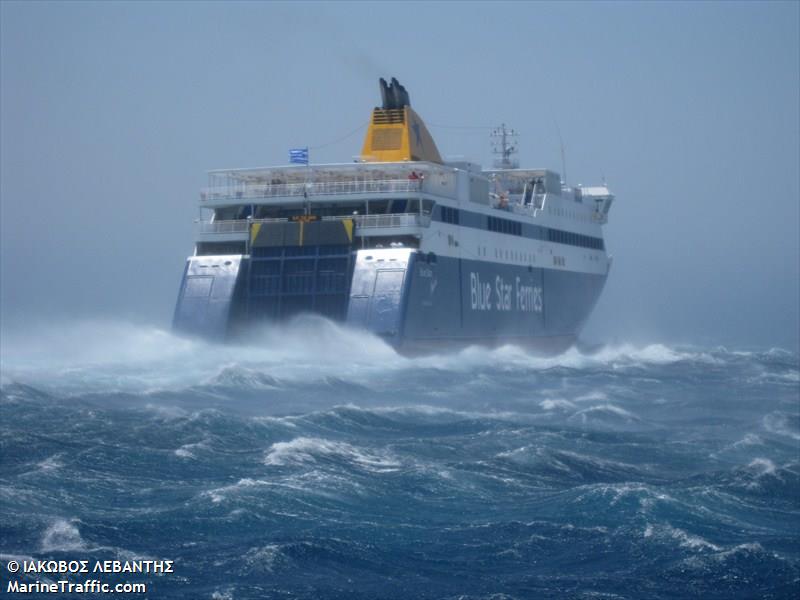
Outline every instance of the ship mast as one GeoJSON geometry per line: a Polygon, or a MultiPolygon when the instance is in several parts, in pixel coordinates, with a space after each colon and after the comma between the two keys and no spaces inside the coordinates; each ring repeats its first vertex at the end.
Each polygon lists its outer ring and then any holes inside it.
{"type": "Polygon", "coordinates": [[[519,162],[515,156],[518,152],[518,133],[512,129],[506,128],[504,123],[493,129],[490,135],[493,153],[496,157],[494,161],[494,167],[500,169],[513,169],[518,168],[519,162]]]}

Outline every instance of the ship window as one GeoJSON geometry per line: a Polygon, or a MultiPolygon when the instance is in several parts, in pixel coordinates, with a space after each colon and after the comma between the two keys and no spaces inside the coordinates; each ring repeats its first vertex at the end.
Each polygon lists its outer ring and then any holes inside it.
{"type": "Polygon", "coordinates": [[[241,219],[247,218],[244,216],[240,216],[240,213],[244,213],[246,207],[249,213],[249,207],[241,206],[229,206],[222,208],[218,208],[214,210],[215,218],[214,216],[215,221],[221,221],[241,219]]]}
{"type": "Polygon", "coordinates": [[[389,201],[385,200],[381,200],[379,201],[370,201],[368,204],[368,210],[369,214],[384,214],[387,212],[389,201]]]}
{"type": "Polygon", "coordinates": [[[246,252],[245,242],[234,241],[230,242],[197,242],[196,255],[200,256],[219,255],[232,255],[245,254],[246,252]]]}
{"type": "Polygon", "coordinates": [[[398,200],[394,200],[391,202],[391,206],[390,210],[391,214],[401,214],[407,212],[407,199],[400,199],[398,200]]]}
{"type": "Polygon", "coordinates": [[[442,206],[440,208],[441,213],[441,218],[442,222],[453,224],[459,224],[459,210],[450,207],[442,206]]]}

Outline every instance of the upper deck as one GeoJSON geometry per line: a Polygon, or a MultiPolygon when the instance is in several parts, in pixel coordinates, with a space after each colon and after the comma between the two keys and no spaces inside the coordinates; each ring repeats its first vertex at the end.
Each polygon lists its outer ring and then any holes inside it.
{"type": "MultiPolygon", "coordinates": [[[[251,227],[292,221],[337,220],[352,223],[359,238],[404,235],[420,239],[432,222],[458,226],[479,226],[488,231],[521,231],[523,224],[566,231],[573,234],[598,236],[597,226],[605,222],[613,196],[604,188],[571,188],[564,186],[558,173],[544,169],[517,169],[515,161],[503,160],[500,169],[484,170],[473,162],[444,162],[423,121],[411,107],[407,91],[393,78],[390,85],[381,79],[382,106],[374,109],[360,156],[352,163],[283,166],[216,170],[209,173],[208,185],[200,194],[199,240],[245,240],[251,227]]],[[[504,145],[504,156],[512,151],[504,145]]]]}
{"type": "Polygon", "coordinates": [[[560,216],[571,216],[585,222],[605,223],[613,196],[606,187],[570,188],[562,185],[558,174],[544,169],[520,169],[481,171],[477,165],[464,163],[440,164],[417,161],[396,163],[356,163],[215,170],[209,173],[209,185],[201,191],[200,207],[214,211],[214,221],[201,223],[201,234],[232,233],[230,221],[242,221],[238,228],[244,228],[244,219],[265,220],[286,219],[300,214],[342,218],[352,216],[362,222],[366,216],[412,212],[429,216],[435,203],[488,214],[509,214],[524,221],[549,221],[560,216]]]}
{"type": "Polygon", "coordinates": [[[355,199],[379,196],[390,200],[393,196],[406,197],[411,193],[454,199],[458,198],[457,169],[425,162],[404,163],[350,163],[323,165],[266,167],[262,168],[217,170],[209,172],[209,185],[200,192],[201,206],[207,208],[216,208],[245,203],[257,204],[301,203],[312,197],[326,197],[333,200],[336,196],[355,199]]]}

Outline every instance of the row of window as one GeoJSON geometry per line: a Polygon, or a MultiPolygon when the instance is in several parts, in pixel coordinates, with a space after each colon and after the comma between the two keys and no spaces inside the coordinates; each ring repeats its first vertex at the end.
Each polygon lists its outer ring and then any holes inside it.
{"type": "Polygon", "coordinates": [[[488,216],[485,221],[480,214],[444,206],[438,206],[438,219],[445,223],[458,224],[481,229],[485,228],[490,231],[534,239],[541,239],[553,242],[598,250],[604,250],[604,243],[603,239],[567,231],[547,228],[531,224],[524,224],[519,221],[492,216],[488,216]]]}
{"type": "Polygon", "coordinates": [[[522,222],[489,216],[488,219],[488,230],[496,232],[519,236],[522,236],[522,222]]]}
{"type": "Polygon", "coordinates": [[[602,239],[571,232],[553,229],[548,229],[548,241],[598,250],[603,250],[603,241],[602,239]]]}
{"type": "Polygon", "coordinates": [[[453,208],[445,206],[440,206],[440,214],[442,222],[459,225],[460,210],[453,208]]]}

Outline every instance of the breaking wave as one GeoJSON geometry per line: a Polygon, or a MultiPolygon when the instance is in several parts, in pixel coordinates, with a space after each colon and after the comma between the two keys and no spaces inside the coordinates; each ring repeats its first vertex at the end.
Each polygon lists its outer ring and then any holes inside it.
{"type": "Polygon", "coordinates": [[[414,358],[400,356],[380,340],[319,319],[299,319],[281,328],[265,329],[246,345],[215,346],[154,328],[115,323],[90,323],[22,335],[3,334],[0,376],[0,503],[0,544],[3,560],[148,556],[179,561],[180,576],[149,579],[154,596],[181,598],[511,598],[544,597],[673,598],[792,597],[800,577],[800,460],[800,368],[797,355],[786,351],[619,344],[586,354],[574,349],[555,357],[537,357],[515,347],[477,348],[414,358]]]}

